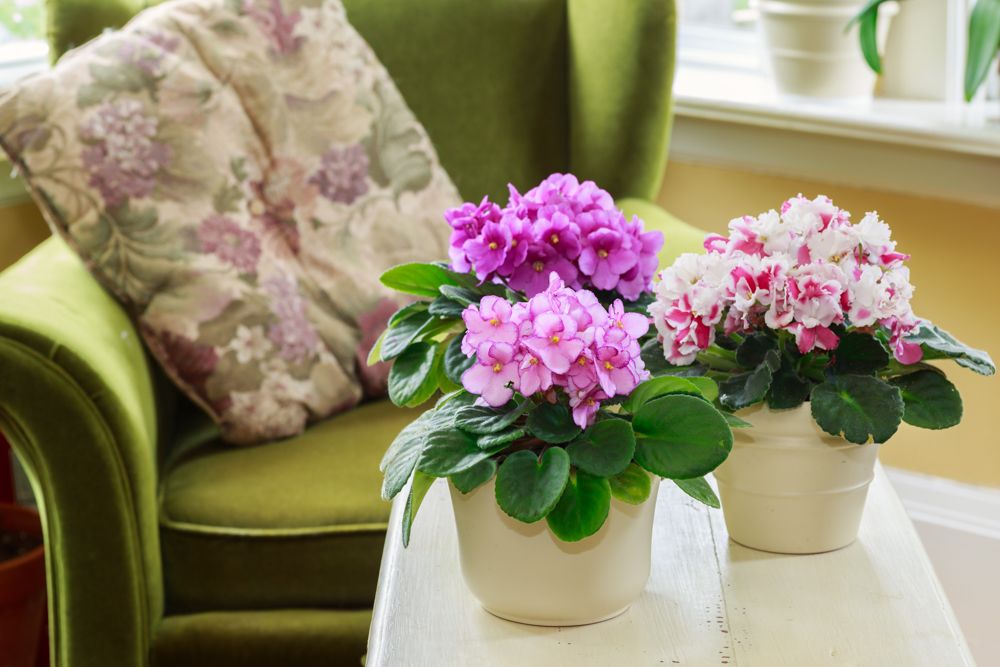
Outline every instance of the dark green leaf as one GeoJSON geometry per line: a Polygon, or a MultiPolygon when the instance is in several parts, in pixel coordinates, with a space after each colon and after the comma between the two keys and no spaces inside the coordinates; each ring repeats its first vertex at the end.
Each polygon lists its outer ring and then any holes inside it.
{"type": "Polygon", "coordinates": [[[736,360],[739,365],[745,368],[756,368],[764,362],[766,353],[771,350],[777,350],[777,340],[771,335],[763,333],[756,333],[746,337],[736,350],[736,360]]]}
{"type": "Polygon", "coordinates": [[[438,358],[435,347],[425,343],[415,343],[406,349],[393,363],[388,376],[388,391],[390,399],[395,405],[413,407],[419,405],[430,399],[436,390],[438,385],[435,367],[438,358]]]}
{"type": "Polygon", "coordinates": [[[459,334],[448,343],[444,358],[444,372],[449,379],[457,384],[461,384],[461,377],[463,373],[475,363],[475,356],[466,356],[461,349],[461,345],[464,334],[459,334]]]}
{"type": "Polygon", "coordinates": [[[402,539],[404,548],[408,546],[410,540],[412,524],[422,502],[435,478],[423,473],[418,470],[414,474],[403,512],[402,523],[402,539]]]}
{"type": "Polygon", "coordinates": [[[889,354],[878,340],[869,334],[857,332],[851,332],[842,337],[837,348],[833,353],[835,358],[834,369],[838,374],[855,374],[864,375],[873,374],[882,369],[889,363],[889,354]]]}
{"type": "Polygon", "coordinates": [[[499,506],[506,514],[525,523],[533,523],[545,517],[557,504],[569,479],[570,467],[569,456],[563,448],[551,447],[539,458],[534,452],[522,450],[508,456],[498,469],[496,484],[496,499],[499,506]]]}
{"type": "Polygon", "coordinates": [[[489,481],[497,473],[497,465],[495,460],[490,457],[481,461],[475,465],[463,471],[450,476],[450,480],[461,493],[467,494],[489,481]]]}
{"type": "Polygon", "coordinates": [[[645,368],[654,376],[666,371],[676,368],[667,362],[664,351],[663,344],[654,337],[646,341],[641,347],[641,358],[644,363],[645,368]]]}
{"type": "Polygon", "coordinates": [[[673,394],[687,394],[705,397],[709,401],[714,400],[717,391],[715,383],[707,378],[688,378],[665,375],[652,378],[638,385],[623,403],[621,407],[630,412],[634,412],[647,402],[664,395],[673,394]],[[714,394],[710,399],[706,394],[714,394]],[[700,384],[695,384],[696,379],[700,384]]]}
{"type": "Polygon", "coordinates": [[[745,428],[752,427],[751,423],[731,413],[722,412],[725,419],[730,428],[745,428]]]}
{"type": "Polygon", "coordinates": [[[522,439],[526,437],[527,433],[524,428],[512,427],[497,433],[480,435],[477,440],[477,444],[481,449],[489,451],[494,451],[503,446],[522,439]]]}
{"type": "Polygon", "coordinates": [[[642,504],[649,498],[651,490],[651,479],[648,473],[641,467],[635,463],[631,463],[624,471],[608,479],[612,495],[619,500],[634,505],[642,504]]]}
{"type": "Polygon", "coordinates": [[[862,52],[866,62],[873,71],[877,74],[881,74],[881,61],[878,46],[878,32],[877,28],[878,20],[878,9],[876,7],[862,15],[859,21],[859,40],[862,52]]]}
{"type": "Polygon", "coordinates": [[[890,383],[899,388],[904,402],[903,420],[914,426],[930,429],[940,429],[952,427],[960,422],[963,411],[962,400],[955,386],[943,375],[932,370],[923,370],[891,379],[890,383]]]}
{"type": "Polygon", "coordinates": [[[688,495],[698,501],[710,507],[718,509],[722,506],[713,489],[703,477],[697,477],[689,479],[677,479],[673,480],[678,487],[688,495]]]}
{"type": "Polygon", "coordinates": [[[438,296],[440,286],[445,285],[456,285],[457,281],[451,276],[449,271],[433,264],[411,263],[392,267],[381,275],[380,281],[389,288],[402,292],[432,298],[438,296]]]}
{"type": "Polygon", "coordinates": [[[419,312],[423,312],[428,310],[428,306],[427,302],[418,301],[407,305],[399,309],[392,315],[388,321],[388,327],[392,328],[407,318],[419,312]]]}
{"type": "Polygon", "coordinates": [[[727,458],[733,442],[732,433],[724,416],[710,404],[695,397],[683,395],[671,395],[656,399],[644,405],[634,416],[633,427],[637,435],[635,458],[638,463],[654,474],[673,479],[686,479],[702,476],[713,470],[727,458]]]}
{"type": "Polygon", "coordinates": [[[479,303],[483,296],[475,290],[463,287],[459,287],[450,285],[442,285],[439,292],[445,297],[456,303],[460,304],[464,308],[470,305],[479,303]]]}
{"type": "Polygon", "coordinates": [[[768,350],[764,356],[764,360],[755,370],[745,373],[734,375],[720,383],[720,400],[723,406],[732,410],[738,410],[762,401],[766,395],[771,385],[773,374],[780,366],[780,358],[776,350],[768,350]]]}
{"type": "Polygon", "coordinates": [[[581,429],[573,422],[571,413],[568,407],[562,403],[551,404],[544,401],[529,414],[527,421],[527,430],[533,435],[546,442],[558,444],[568,442],[580,435],[581,429]]]}
{"type": "Polygon", "coordinates": [[[443,296],[439,296],[430,303],[429,311],[432,315],[440,317],[459,318],[466,308],[460,303],[443,296]]]}
{"type": "Polygon", "coordinates": [[[490,452],[485,452],[478,447],[474,436],[455,428],[439,428],[427,435],[425,445],[417,465],[417,469],[428,474],[439,477],[447,476],[464,471],[490,456],[490,452]]]}
{"type": "Polygon", "coordinates": [[[813,389],[810,396],[811,412],[818,425],[826,432],[857,444],[865,444],[871,442],[884,443],[896,432],[903,414],[903,402],[898,389],[874,377],[858,375],[833,376],[813,389]]]}
{"type": "Polygon", "coordinates": [[[425,311],[414,313],[399,322],[392,328],[387,330],[382,340],[382,360],[390,360],[400,355],[431,321],[431,315],[425,311]]]}
{"type": "Polygon", "coordinates": [[[807,400],[811,389],[810,383],[802,379],[790,367],[784,366],[773,374],[768,400],[769,406],[774,409],[791,409],[799,406],[807,400]]]}
{"type": "Polygon", "coordinates": [[[939,328],[928,321],[923,320],[916,332],[907,338],[908,342],[919,343],[924,351],[926,359],[947,358],[954,359],[958,364],[983,375],[993,375],[996,370],[995,366],[989,354],[984,351],[966,346],[945,330],[939,328]]]}
{"type": "Polygon", "coordinates": [[[437,411],[429,410],[401,430],[387,450],[380,463],[380,470],[385,474],[382,489],[382,497],[388,500],[394,498],[406,484],[419,459],[429,433],[439,428],[441,417],[437,411]]]}
{"type": "Polygon", "coordinates": [[[530,400],[524,400],[519,403],[512,401],[506,405],[499,408],[494,408],[487,406],[468,406],[457,413],[455,423],[460,428],[470,433],[482,435],[500,432],[511,425],[533,405],[530,400]]]}
{"type": "Polygon", "coordinates": [[[607,518],[610,508],[611,493],[608,480],[602,477],[591,475],[583,471],[578,471],[569,479],[557,504],[546,516],[546,520],[553,533],[560,539],[567,542],[579,541],[597,532],[603,525],[607,518]]]}
{"type": "Polygon", "coordinates": [[[970,102],[986,78],[1000,46],[1000,0],[977,0],[970,16],[968,28],[968,45],[964,84],[965,99],[970,102]]]}
{"type": "Polygon", "coordinates": [[[597,476],[605,477],[619,474],[627,468],[633,457],[635,446],[635,436],[630,423],[620,419],[609,419],[595,423],[566,447],[573,465],[580,469],[597,476]]]}

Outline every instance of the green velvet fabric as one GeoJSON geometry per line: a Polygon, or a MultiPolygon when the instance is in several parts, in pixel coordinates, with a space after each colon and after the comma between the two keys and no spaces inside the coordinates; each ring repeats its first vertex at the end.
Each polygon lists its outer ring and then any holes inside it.
{"type": "MultiPolygon", "coordinates": [[[[284,443],[242,450],[214,445],[215,429],[184,409],[174,416],[175,394],[150,367],[128,319],[59,240],[50,240],[0,278],[0,427],[26,462],[44,511],[48,543],[54,663],[62,667],[134,667],[144,665],[356,665],[364,644],[370,603],[387,507],[377,496],[379,478],[375,465],[389,439],[408,417],[383,405],[367,405],[284,443]]],[[[443,163],[466,198],[505,197],[508,179],[524,189],[554,171],[573,171],[631,199],[622,205],[667,233],[667,255],[699,247],[700,234],[648,203],[658,188],[666,158],[674,36],[674,0],[345,0],[349,16],[385,64],[438,148],[443,163]]],[[[51,41],[56,55],[124,22],[152,0],[47,0],[51,41]]]]}
{"type": "Polygon", "coordinates": [[[163,611],[161,561],[156,521],[154,453],[157,439],[153,387],[143,348],[123,311],[91,278],[79,260],[60,240],[50,239],[0,276],[0,427],[28,466],[36,493],[42,503],[47,546],[55,664],[75,667],[143,664],[150,636],[163,611]]]}
{"type": "Polygon", "coordinates": [[[331,610],[294,609],[290,610],[243,612],[213,612],[167,617],[161,626],[153,646],[153,665],[160,667],[360,667],[371,615],[370,610],[331,610]]]}
{"type": "Polygon", "coordinates": [[[169,612],[232,609],[271,609],[287,607],[371,607],[390,506],[380,499],[381,474],[377,465],[393,437],[420,411],[398,408],[385,401],[370,403],[316,425],[299,437],[271,445],[237,448],[214,441],[189,450],[164,473],[160,514],[164,568],[169,612]]]}

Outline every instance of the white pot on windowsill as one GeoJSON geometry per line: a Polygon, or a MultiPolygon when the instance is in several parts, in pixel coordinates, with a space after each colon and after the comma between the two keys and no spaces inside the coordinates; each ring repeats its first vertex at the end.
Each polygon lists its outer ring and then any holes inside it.
{"type": "MultiPolygon", "coordinates": [[[[866,3],[860,0],[760,0],[759,7],[765,44],[768,51],[775,84],[781,93],[822,98],[864,98],[872,96],[876,77],[866,64],[861,52],[856,24],[847,29],[847,25],[866,3]]],[[[881,5],[879,25],[880,42],[884,40],[890,17],[897,9],[891,5],[881,5]]]]}

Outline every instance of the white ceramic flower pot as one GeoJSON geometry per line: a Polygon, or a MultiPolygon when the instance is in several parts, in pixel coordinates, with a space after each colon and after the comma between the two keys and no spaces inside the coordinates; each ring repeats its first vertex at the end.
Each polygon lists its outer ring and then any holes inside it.
{"type": "MultiPolygon", "coordinates": [[[[825,98],[863,98],[872,96],[876,76],[865,63],[860,49],[857,24],[845,31],[846,26],[864,4],[863,0],[760,0],[759,7],[762,27],[776,85],[780,92],[795,95],[825,98]]],[[[894,7],[883,5],[880,11],[879,31],[883,39],[894,7]]]]}
{"type": "Polygon", "coordinates": [[[574,626],[604,621],[623,613],[644,589],[650,573],[652,529],[659,479],[653,476],[651,497],[641,505],[633,506],[613,498],[607,521],[596,534],[575,543],[562,542],[552,534],[544,520],[526,525],[509,517],[497,506],[493,480],[465,496],[450,484],[458,537],[462,572],[468,588],[487,611],[502,618],[522,623],[547,626],[574,626]]]}
{"type": "Polygon", "coordinates": [[[737,414],[754,425],[750,428],[734,429],[734,446],[728,458],[715,472],[728,531],[733,540],[748,547],[771,552],[801,554],[825,552],[847,546],[856,538],[877,455],[877,444],[856,445],[824,433],[815,423],[808,403],[791,410],[773,411],[764,406],[754,406],[737,414]]]}

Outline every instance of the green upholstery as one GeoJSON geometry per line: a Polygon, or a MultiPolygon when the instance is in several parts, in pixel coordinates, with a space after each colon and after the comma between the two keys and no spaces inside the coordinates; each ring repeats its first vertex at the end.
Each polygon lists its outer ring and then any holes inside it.
{"type": "MultiPolygon", "coordinates": [[[[373,403],[318,425],[297,439],[248,449],[227,448],[215,442],[215,429],[195,414],[149,363],[124,312],[101,290],[63,242],[52,238],[0,277],[0,426],[25,462],[43,509],[47,539],[54,663],[60,667],[356,665],[364,645],[388,505],[379,500],[377,462],[390,438],[414,414],[373,403]]],[[[664,257],[700,247],[701,234],[650,204],[662,178],[667,148],[674,37],[674,0],[346,0],[349,16],[382,59],[437,146],[444,165],[466,197],[504,196],[508,179],[524,189],[554,171],[573,171],[610,189],[626,209],[666,232],[664,257]]],[[[47,0],[51,37],[56,54],[122,22],[148,3],[138,0],[47,0]]]]}
{"type": "Polygon", "coordinates": [[[380,497],[381,475],[377,465],[393,437],[418,413],[381,401],[364,405],[313,427],[305,435],[279,444],[239,448],[213,442],[191,451],[164,473],[160,514],[165,582],[171,612],[231,609],[270,609],[300,606],[362,608],[372,604],[389,507],[380,497]]]}

